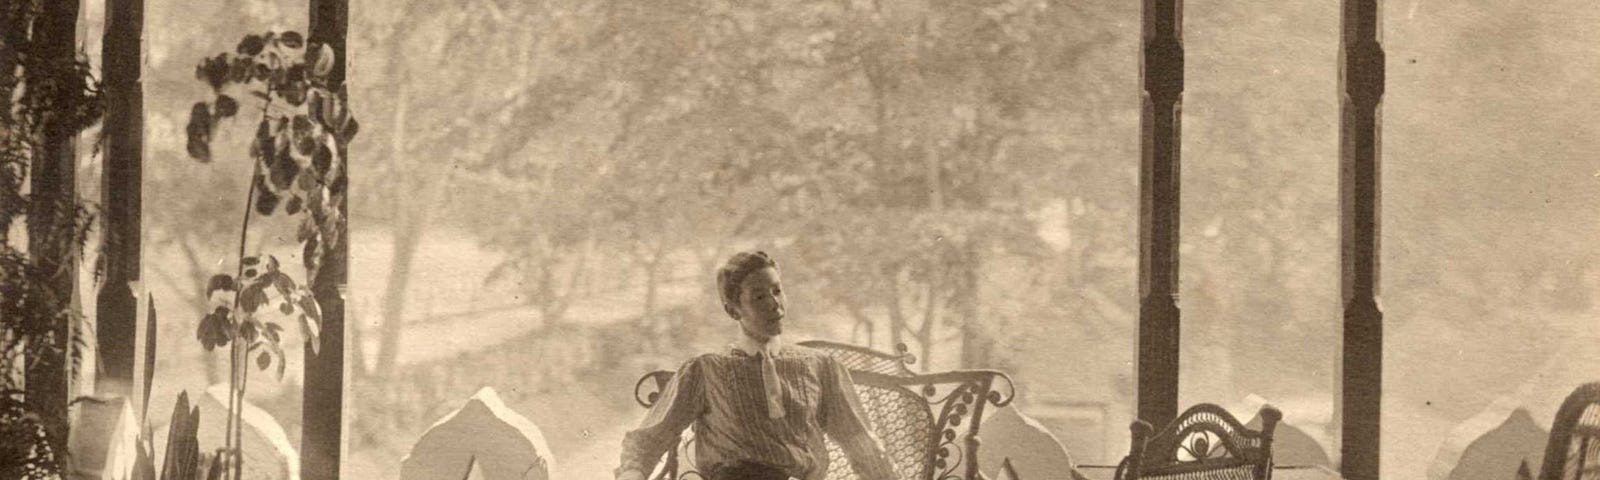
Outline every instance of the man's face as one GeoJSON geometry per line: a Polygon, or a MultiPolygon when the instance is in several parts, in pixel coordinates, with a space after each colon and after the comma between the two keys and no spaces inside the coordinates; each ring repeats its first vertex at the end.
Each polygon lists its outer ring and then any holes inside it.
{"type": "Polygon", "coordinates": [[[740,283],[740,295],[735,309],[741,328],[745,334],[758,341],[765,341],[776,335],[781,334],[785,299],[779,275],[775,268],[768,267],[747,275],[740,283]]]}

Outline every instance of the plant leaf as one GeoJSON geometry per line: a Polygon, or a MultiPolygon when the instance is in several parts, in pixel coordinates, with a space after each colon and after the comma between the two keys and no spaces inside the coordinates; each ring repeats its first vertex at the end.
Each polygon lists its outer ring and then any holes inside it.
{"type": "Polygon", "coordinates": [[[272,358],[270,353],[266,351],[262,351],[257,358],[257,365],[259,370],[264,370],[271,365],[272,358]]]}
{"type": "Polygon", "coordinates": [[[241,259],[240,263],[242,268],[240,274],[239,283],[248,287],[253,286],[260,282],[265,270],[262,264],[262,257],[258,256],[249,256],[241,259]]]}
{"type": "Polygon", "coordinates": [[[277,372],[278,379],[282,381],[286,368],[286,362],[285,355],[280,344],[275,342],[269,345],[269,350],[277,359],[277,363],[278,367],[277,372]]]}
{"type": "Polygon", "coordinates": [[[295,160],[291,151],[284,149],[276,151],[276,157],[267,164],[268,174],[275,192],[282,192],[290,189],[301,170],[301,164],[295,160]]]}
{"type": "Polygon", "coordinates": [[[319,305],[311,292],[301,289],[301,294],[298,298],[298,304],[302,311],[313,320],[320,322],[322,317],[319,305]]]}
{"type": "Polygon", "coordinates": [[[188,152],[191,157],[203,163],[211,162],[209,144],[212,128],[212,120],[209,107],[205,102],[196,102],[192,107],[189,121],[186,127],[188,146],[188,152]]]}
{"type": "Polygon", "coordinates": [[[302,312],[300,316],[303,334],[313,354],[319,353],[320,345],[320,330],[321,314],[320,309],[315,299],[310,293],[302,290],[303,294],[299,297],[299,305],[302,312]]]}
{"type": "Polygon", "coordinates": [[[230,291],[236,290],[236,285],[232,276],[225,274],[216,274],[209,279],[206,293],[208,297],[213,293],[219,290],[230,291]]]}
{"type": "Polygon", "coordinates": [[[315,223],[311,218],[307,217],[302,220],[298,228],[296,240],[300,242],[304,242],[311,238],[316,234],[315,223]]]}
{"type": "Polygon", "coordinates": [[[311,156],[315,154],[319,145],[315,136],[309,134],[295,139],[296,152],[303,156],[311,156]]]}
{"type": "Polygon", "coordinates": [[[226,83],[228,79],[230,67],[228,61],[227,54],[224,53],[204,60],[197,66],[196,73],[197,78],[206,82],[215,90],[220,90],[226,83]]]}
{"type": "MultiPolygon", "coordinates": [[[[280,91],[285,101],[292,105],[297,107],[303,105],[306,99],[306,93],[304,85],[300,83],[289,83],[280,91]]],[[[283,73],[284,82],[292,81],[289,77],[292,71],[283,73]]]]}
{"type": "Polygon", "coordinates": [[[330,204],[336,205],[343,200],[343,195],[348,184],[348,177],[339,172],[328,185],[328,189],[330,194],[330,204]]]}
{"type": "Polygon", "coordinates": [[[264,163],[275,156],[274,144],[268,132],[268,122],[264,120],[258,124],[258,129],[256,135],[252,140],[250,151],[251,158],[259,162],[264,163]]]}
{"type": "Polygon", "coordinates": [[[327,125],[327,115],[324,109],[328,107],[328,102],[325,96],[320,89],[310,89],[307,95],[307,113],[311,121],[321,124],[327,125]]]}
{"type": "Polygon", "coordinates": [[[187,142],[186,148],[190,157],[202,163],[208,163],[212,160],[209,146],[204,139],[198,138],[194,136],[190,136],[187,142]]]}
{"type": "Polygon", "coordinates": [[[231,117],[237,113],[239,105],[232,97],[224,94],[218,94],[214,104],[215,116],[218,118],[227,118],[231,117]]]}
{"type": "Polygon", "coordinates": [[[344,143],[348,144],[359,131],[359,123],[354,116],[349,116],[341,129],[340,134],[341,138],[344,143]]]}
{"type": "Polygon", "coordinates": [[[260,53],[266,44],[266,40],[261,36],[253,34],[244,37],[241,41],[237,48],[237,53],[245,55],[255,55],[260,53]]]}
{"type": "Polygon", "coordinates": [[[211,461],[210,466],[207,472],[206,480],[221,480],[224,471],[228,470],[228,466],[225,458],[231,455],[226,449],[219,448],[216,453],[211,456],[211,461]]]}
{"type": "Polygon", "coordinates": [[[320,352],[320,333],[319,326],[316,321],[312,320],[306,315],[301,315],[300,318],[302,325],[303,332],[305,336],[305,340],[311,351],[314,355],[320,352]]]}
{"type": "MultiPolygon", "coordinates": [[[[321,264],[321,258],[322,250],[318,231],[316,231],[314,223],[311,235],[303,240],[304,244],[302,255],[303,262],[309,279],[314,282],[321,264]]],[[[308,218],[308,223],[312,223],[310,218],[308,218]]]]}
{"type": "Polygon", "coordinates": [[[272,283],[277,289],[281,296],[285,299],[292,299],[297,289],[297,286],[292,278],[287,274],[281,272],[277,272],[272,278],[272,283]]]}
{"type": "Polygon", "coordinates": [[[245,288],[241,293],[240,303],[241,308],[247,313],[253,313],[262,306],[266,304],[268,300],[263,284],[255,284],[245,288]]]}
{"type": "Polygon", "coordinates": [[[281,197],[266,187],[265,181],[263,176],[257,176],[256,179],[260,184],[257,188],[257,195],[255,203],[255,209],[257,213],[266,216],[272,215],[278,205],[281,201],[281,197]]]}
{"type": "Polygon", "coordinates": [[[297,140],[310,136],[312,132],[312,124],[309,118],[303,115],[295,115],[291,121],[293,137],[297,140]]]}
{"type": "Polygon", "coordinates": [[[264,337],[273,343],[277,343],[281,342],[281,334],[283,327],[277,323],[271,322],[267,322],[262,333],[264,337]]]}
{"type": "Polygon", "coordinates": [[[228,80],[233,83],[243,84],[250,80],[255,66],[253,57],[241,56],[233,59],[230,67],[228,80]]]}
{"type": "Polygon", "coordinates": [[[197,329],[196,337],[208,352],[218,346],[224,346],[229,342],[231,329],[228,320],[228,308],[219,307],[203,317],[197,329]]]}
{"type": "Polygon", "coordinates": [[[245,345],[249,345],[254,343],[258,337],[260,329],[256,320],[252,319],[248,319],[240,325],[240,340],[245,345]]]}
{"type": "Polygon", "coordinates": [[[302,35],[294,31],[287,31],[278,36],[278,41],[281,42],[285,47],[297,49],[304,47],[304,41],[302,35]]]}
{"type": "Polygon", "coordinates": [[[312,160],[311,164],[319,177],[325,177],[329,174],[332,167],[334,152],[330,147],[325,144],[320,146],[312,156],[312,160]]]}
{"type": "Polygon", "coordinates": [[[333,70],[335,58],[335,53],[331,47],[324,43],[316,50],[315,60],[313,65],[312,74],[318,78],[326,78],[333,70]]]}

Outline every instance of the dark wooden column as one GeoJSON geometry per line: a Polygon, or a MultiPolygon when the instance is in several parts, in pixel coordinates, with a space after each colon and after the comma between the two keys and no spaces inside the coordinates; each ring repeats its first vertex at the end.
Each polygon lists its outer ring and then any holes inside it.
{"type": "Polygon", "coordinates": [[[142,106],[141,51],[142,40],[143,0],[108,0],[105,39],[102,52],[106,106],[104,129],[106,145],[102,193],[103,215],[103,255],[106,260],[104,278],[97,297],[96,335],[99,366],[96,384],[97,393],[129,396],[133,391],[138,299],[128,284],[139,280],[141,259],[142,106]]]}
{"type": "Polygon", "coordinates": [[[1178,410],[1179,328],[1178,286],[1179,270],[1178,246],[1181,115],[1184,61],[1181,32],[1183,0],[1144,0],[1143,9],[1141,79],[1143,87],[1140,234],[1140,305],[1137,388],[1137,417],[1159,427],[1175,418],[1178,410]]]}
{"type": "MultiPolygon", "coordinates": [[[[342,164],[335,168],[341,178],[333,179],[330,188],[340,217],[337,238],[325,245],[327,252],[312,284],[313,294],[322,310],[320,353],[312,354],[308,348],[305,355],[305,374],[302,407],[301,477],[307,480],[338,480],[344,451],[346,427],[343,413],[346,388],[345,307],[344,293],[347,283],[348,252],[347,193],[348,151],[341,143],[336,160],[342,164]]],[[[310,16],[309,40],[315,44],[328,44],[335,53],[336,60],[330,76],[330,86],[342,98],[345,94],[347,63],[348,0],[311,0],[309,4],[310,16]]]]}
{"type": "Polygon", "coordinates": [[[47,345],[29,346],[24,379],[27,402],[40,414],[51,443],[60,451],[65,451],[68,429],[67,418],[71,381],[72,315],[55,313],[72,311],[75,307],[77,261],[79,254],[75,240],[77,199],[74,143],[79,129],[69,113],[76,108],[80,93],[73,91],[79,76],[70,66],[75,57],[77,20],[80,4],[75,1],[47,1],[33,23],[33,32],[28,48],[35,57],[25,63],[25,74],[29,94],[48,96],[52,106],[36,116],[41,122],[41,137],[31,160],[29,209],[27,213],[28,253],[35,270],[33,278],[41,282],[49,297],[34,305],[36,315],[48,322],[48,332],[30,339],[47,345]]]}
{"type": "Polygon", "coordinates": [[[1379,281],[1380,135],[1380,108],[1385,79],[1385,57],[1378,36],[1379,0],[1343,0],[1340,51],[1341,132],[1340,141],[1341,263],[1341,296],[1343,303],[1343,348],[1341,370],[1341,474],[1351,480],[1378,480],[1383,346],[1382,313],[1377,302],[1379,281]]]}

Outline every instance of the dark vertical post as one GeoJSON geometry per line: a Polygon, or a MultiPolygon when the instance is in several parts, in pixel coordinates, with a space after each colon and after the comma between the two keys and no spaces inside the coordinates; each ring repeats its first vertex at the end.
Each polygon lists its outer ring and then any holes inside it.
{"type": "Polygon", "coordinates": [[[1340,147],[1341,237],[1341,296],[1343,303],[1343,358],[1341,364],[1341,474],[1350,480],[1376,480],[1379,475],[1379,454],[1383,340],[1382,314],[1377,302],[1379,281],[1380,135],[1380,108],[1385,82],[1385,56],[1378,38],[1379,0],[1342,0],[1340,56],[1341,124],[1340,147]]]}
{"type": "Polygon", "coordinates": [[[1141,161],[1140,258],[1140,305],[1137,388],[1138,418],[1159,426],[1169,422],[1177,416],[1179,354],[1178,247],[1181,102],[1183,87],[1184,56],[1182,42],[1182,0],[1144,0],[1143,9],[1141,76],[1143,92],[1141,161]]]}
{"type": "MultiPolygon", "coordinates": [[[[302,451],[301,477],[307,480],[330,480],[339,478],[344,451],[345,419],[343,414],[346,385],[345,330],[345,308],[344,293],[347,283],[348,252],[347,167],[348,152],[342,141],[335,160],[341,164],[332,169],[340,177],[332,180],[330,190],[338,215],[338,232],[324,246],[326,253],[312,284],[313,295],[322,309],[321,342],[320,351],[314,355],[308,348],[305,355],[305,382],[302,405],[302,451]]],[[[331,89],[342,98],[346,98],[348,0],[310,0],[309,5],[309,40],[314,45],[327,44],[335,54],[334,67],[329,77],[331,89]]]]}
{"type": "Polygon", "coordinates": [[[106,145],[102,198],[104,213],[103,254],[106,260],[104,277],[97,299],[96,331],[99,367],[96,384],[97,393],[128,396],[133,392],[138,300],[129,283],[140,280],[141,251],[142,161],[142,94],[141,61],[143,0],[108,0],[106,25],[102,53],[106,106],[104,129],[106,145]]]}
{"type": "Polygon", "coordinates": [[[34,23],[29,49],[35,57],[25,63],[25,77],[30,94],[49,96],[52,106],[39,114],[42,121],[42,138],[32,159],[28,219],[29,255],[36,273],[51,297],[34,306],[48,311],[49,333],[31,340],[49,344],[51,348],[29,345],[24,377],[27,402],[42,415],[51,444],[61,451],[65,450],[68,429],[67,416],[71,382],[72,314],[58,313],[73,311],[78,253],[75,242],[77,204],[74,144],[78,128],[74,123],[74,111],[83,86],[71,65],[75,58],[77,18],[80,6],[78,1],[47,1],[34,23]]]}

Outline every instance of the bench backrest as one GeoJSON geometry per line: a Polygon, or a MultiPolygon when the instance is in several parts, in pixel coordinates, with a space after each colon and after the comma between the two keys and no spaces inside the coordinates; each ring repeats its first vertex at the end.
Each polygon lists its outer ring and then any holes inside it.
{"type": "MultiPolygon", "coordinates": [[[[907,367],[916,360],[902,344],[894,354],[852,345],[822,341],[808,341],[800,345],[818,350],[832,357],[850,370],[862,408],[895,467],[898,478],[928,480],[979,479],[977,455],[979,427],[986,405],[1005,406],[1014,398],[1014,389],[1009,377],[1002,372],[987,370],[964,370],[924,374],[915,373],[907,367]]],[[[635,399],[646,408],[653,405],[673,375],[672,371],[657,371],[645,375],[635,386],[635,399]]],[[[841,449],[830,438],[828,445],[830,460],[829,480],[853,480],[857,479],[841,449]]],[[[662,478],[678,478],[678,471],[693,471],[693,466],[683,467],[680,463],[692,444],[692,439],[688,439],[668,453],[662,478]]]]}

